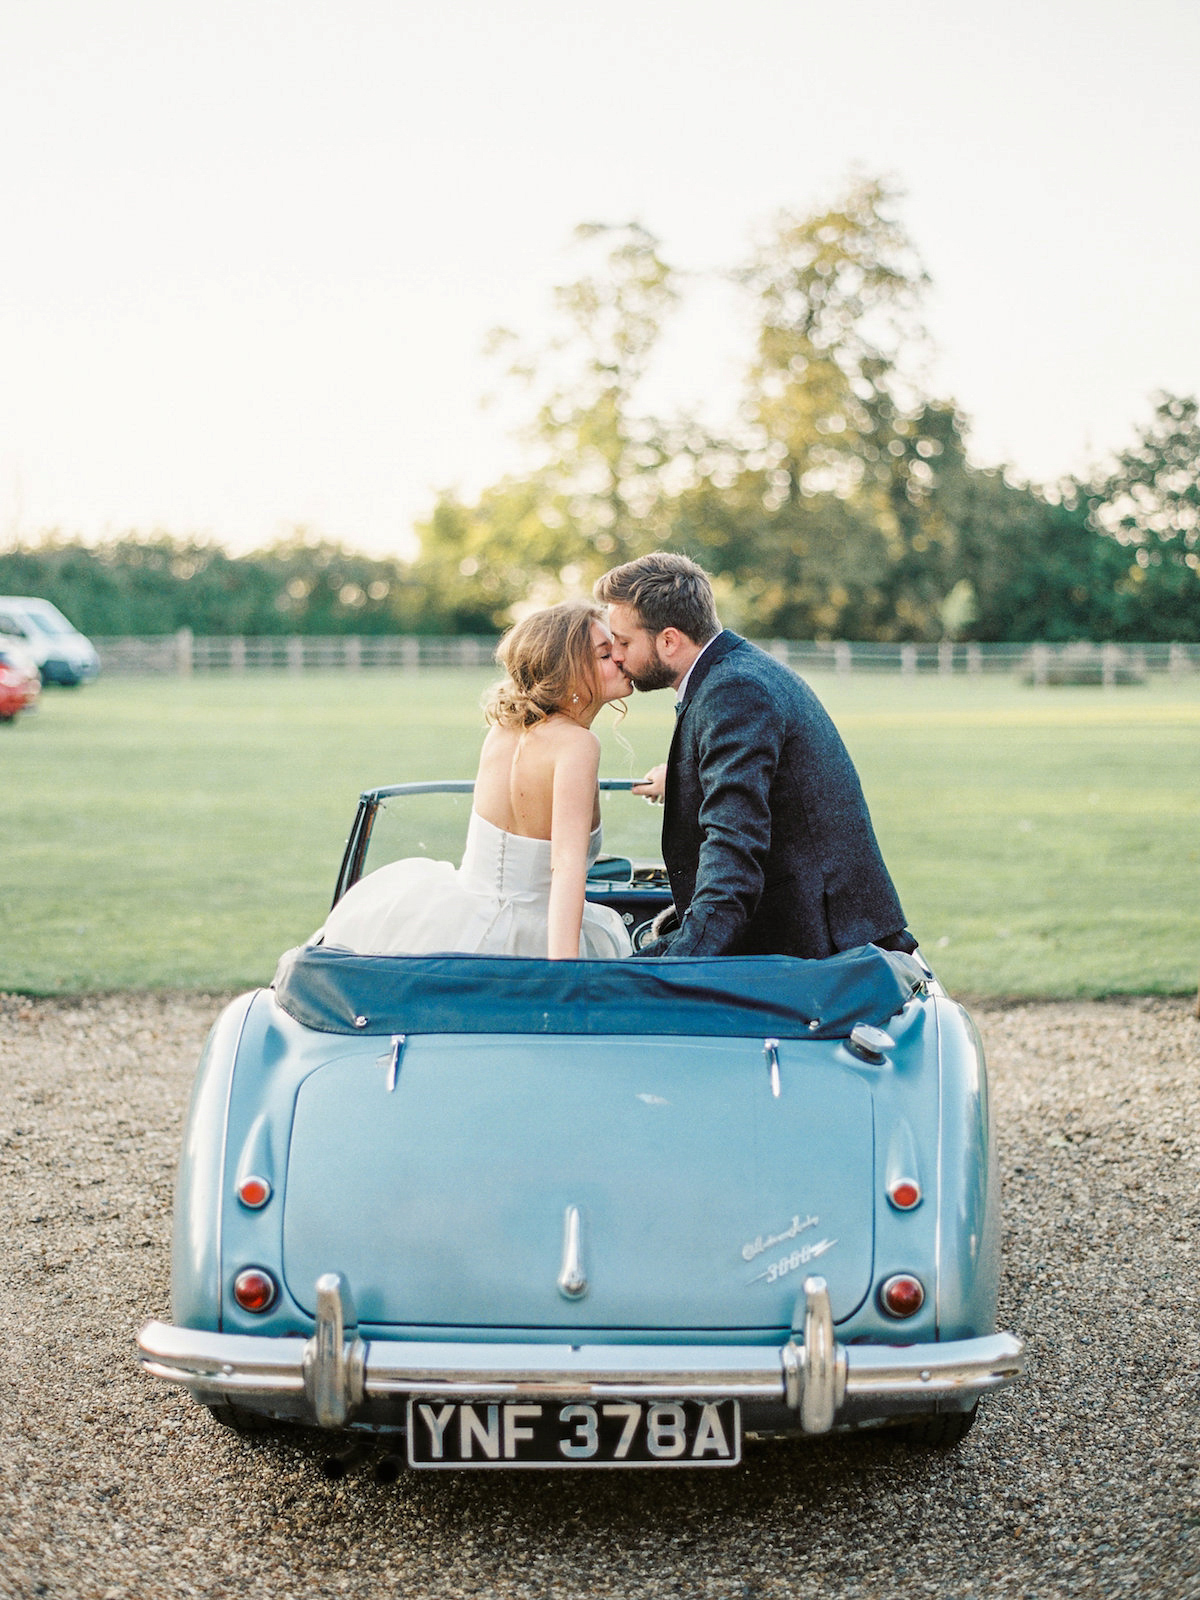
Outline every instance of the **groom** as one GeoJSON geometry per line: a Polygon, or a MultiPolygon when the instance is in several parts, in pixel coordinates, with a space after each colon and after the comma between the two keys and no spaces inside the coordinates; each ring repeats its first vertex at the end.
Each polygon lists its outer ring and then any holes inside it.
{"type": "Polygon", "coordinates": [[[677,692],[677,721],[668,762],[634,787],[634,792],[664,802],[663,854],[681,926],[643,949],[642,954],[681,956],[771,953],[818,959],[869,942],[909,952],[916,947],[877,844],[857,773],[833,722],[809,687],[788,668],[732,632],[721,630],[708,577],[696,563],[676,553],[656,552],[608,571],[596,584],[596,598],[608,604],[614,659],[642,692],[673,686],[677,692]]]}

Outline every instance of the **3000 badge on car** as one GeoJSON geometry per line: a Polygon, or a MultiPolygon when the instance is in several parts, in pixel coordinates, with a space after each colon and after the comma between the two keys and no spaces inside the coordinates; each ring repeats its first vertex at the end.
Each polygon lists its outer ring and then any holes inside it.
{"type": "Polygon", "coordinates": [[[648,1403],[632,1401],[549,1403],[514,1401],[448,1401],[412,1398],[408,1410],[408,1460],[414,1468],[460,1468],[564,1466],[727,1466],[739,1464],[741,1454],[741,1412],[737,1400],[648,1403]]]}

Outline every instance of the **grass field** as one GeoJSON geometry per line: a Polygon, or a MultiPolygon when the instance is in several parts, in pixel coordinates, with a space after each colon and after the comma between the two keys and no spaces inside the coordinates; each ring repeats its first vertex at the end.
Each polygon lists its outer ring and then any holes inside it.
{"type": "MultiPolygon", "coordinates": [[[[38,714],[0,728],[0,990],[37,993],[173,987],[226,990],[269,981],[279,951],[303,939],[323,919],[357,793],[374,784],[473,774],[486,672],[106,679],[80,692],[47,691],[38,714]]],[[[1200,958],[1200,681],[1101,689],[1032,689],[1007,680],[859,678],[814,680],[858,763],[880,840],[910,921],[949,989],[971,995],[1072,996],[1193,991],[1200,958]]],[[[618,740],[602,716],[606,777],[632,777],[665,754],[672,721],[671,695],[634,699],[618,740]]]]}

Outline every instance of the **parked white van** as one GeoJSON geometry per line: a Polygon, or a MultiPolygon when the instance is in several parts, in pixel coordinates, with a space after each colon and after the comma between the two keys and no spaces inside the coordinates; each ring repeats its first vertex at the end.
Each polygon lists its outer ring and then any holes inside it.
{"type": "Polygon", "coordinates": [[[0,596],[0,632],[23,640],[35,658],[43,682],[74,686],[95,678],[99,670],[99,659],[93,646],[51,602],[34,597],[0,596]]]}

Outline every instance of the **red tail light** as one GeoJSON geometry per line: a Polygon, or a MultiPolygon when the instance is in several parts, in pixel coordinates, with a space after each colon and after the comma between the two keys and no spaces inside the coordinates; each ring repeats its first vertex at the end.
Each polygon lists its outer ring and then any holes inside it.
{"type": "Polygon", "coordinates": [[[912,1210],[920,1203],[922,1196],[920,1186],[914,1179],[902,1178],[894,1181],[888,1188],[888,1198],[893,1207],[902,1211],[912,1210]]]}
{"type": "Polygon", "coordinates": [[[880,1302],[884,1310],[891,1316],[897,1318],[907,1318],[919,1312],[924,1302],[926,1291],[918,1278],[906,1274],[898,1274],[888,1279],[880,1288],[880,1302]]]}
{"type": "Polygon", "coordinates": [[[236,1193],[241,1203],[251,1209],[259,1209],[265,1205],[272,1195],[271,1185],[267,1180],[256,1175],[249,1175],[238,1184],[236,1193]]]}
{"type": "Polygon", "coordinates": [[[234,1298],[244,1310],[255,1313],[266,1312],[277,1298],[277,1287],[274,1278],[262,1268],[246,1268],[236,1276],[233,1287],[234,1298]]]}

